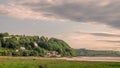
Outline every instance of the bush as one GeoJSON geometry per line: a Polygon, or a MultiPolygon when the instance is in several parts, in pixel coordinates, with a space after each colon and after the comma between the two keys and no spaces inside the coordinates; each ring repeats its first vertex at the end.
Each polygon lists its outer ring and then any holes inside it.
{"type": "Polygon", "coordinates": [[[48,68],[47,65],[48,64],[42,64],[44,65],[39,65],[39,68],[48,68]]]}

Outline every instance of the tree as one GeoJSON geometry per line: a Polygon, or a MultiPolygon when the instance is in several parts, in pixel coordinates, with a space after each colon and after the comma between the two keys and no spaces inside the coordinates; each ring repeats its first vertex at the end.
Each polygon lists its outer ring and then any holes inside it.
{"type": "Polygon", "coordinates": [[[39,36],[33,36],[32,39],[33,37],[33,41],[38,41],[39,40],[39,36]]]}
{"type": "MultiPolygon", "coordinates": [[[[13,54],[11,55],[18,56],[30,56],[28,55],[33,56],[44,56],[45,52],[49,51],[50,52],[56,52],[61,55],[64,56],[75,56],[75,50],[70,47],[65,41],[59,39],[53,38],[51,38],[49,39],[43,36],[42,35],[39,39],[39,36],[33,36],[17,35],[10,35],[7,33],[0,33],[0,46],[5,49],[9,49],[14,51],[10,52],[13,54]],[[20,52],[20,47],[25,47],[25,50],[21,50],[20,52]],[[35,45],[35,43],[37,44],[39,45],[35,45]]],[[[8,52],[4,51],[6,52],[2,52],[0,53],[5,54],[8,52]]]]}
{"type": "Polygon", "coordinates": [[[17,48],[19,44],[19,42],[15,39],[17,38],[10,38],[6,40],[3,47],[5,48],[16,49],[17,49],[17,48]]]}
{"type": "Polygon", "coordinates": [[[39,56],[39,53],[36,51],[31,51],[30,54],[30,56],[39,56]]]}
{"type": "Polygon", "coordinates": [[[2,43],[0,39],[0,48],[2,45],[2,43]]]}
{"type": "Polygon", "coordinates": [[[22,54],[22,56],[29,56],[30,54],[30,52],[28,51],[23,51],[22,54]]]}
{"type": "Polygon", "coordinates": [[[41,36],[40,39],[40,41],[45,42],[47,42],[47,39],[43,36],[41,36]]]}
{"type": "Polygon", "coordinates": [[[43,41],[41,41],[38,43],[39,47],[43,48],[47,50],[49,50],[49,46],[47,42],[43,41]]]}
{"type": "Polygon", "coordinates": [[[45,52],[46,51],[42,48],[38,47],[33,50],[36,51],[37,51],[39,55],[40,56],[44,56],[45,52]]]}
{"type": "Polygon", "coordinates": [[[63,56],[75,56],[76,55],[74,50],[65,42],[62,40],[54,38],[50,38],[48,41],[49,45],[49,49],[53,51],[56,51],[63,56]]]}
{"type": "Polygon", "coordinates": [[[26,37],[20,37],[19,42],[20,44],[25,45],[29,44],[30,43],[30,39],[26,37]]]}
{"type": "Polygon", "coordinates": [[[5,37],[10,35],[6,32],[7,33],[0,33],[0,37],[5,37]]]}

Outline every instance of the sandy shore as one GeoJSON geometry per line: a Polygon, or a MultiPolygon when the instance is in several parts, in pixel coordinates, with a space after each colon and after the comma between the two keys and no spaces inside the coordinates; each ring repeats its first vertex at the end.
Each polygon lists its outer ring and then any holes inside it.
{"type": "Polygon", "coordinates": [[[76,61],[100,61],[103,62],[101,61],[106,62],[120,62],[120,57],[74,57],[70,58],[64,57],[62,58],[58,58],[61,59],[69,60],[76,61]]]}

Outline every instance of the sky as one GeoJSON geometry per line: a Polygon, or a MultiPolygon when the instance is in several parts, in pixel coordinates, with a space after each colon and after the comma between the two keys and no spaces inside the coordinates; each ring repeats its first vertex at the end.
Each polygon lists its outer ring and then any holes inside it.
{"type": "Polygon", "coordinates": [[[22,34],[29,35],[36,35],[41,36],[43,35],[49,37],[53,37],[61,39],[67,42],[71,47],[76,49],[81,48],[91,49],[98,50],[118,50],[120,51],[120,11],[119,6],[120,8],[120,0],[0,0],[0,32],[7,32],[11,34],[15,34],[24,35],[22,34]]]}

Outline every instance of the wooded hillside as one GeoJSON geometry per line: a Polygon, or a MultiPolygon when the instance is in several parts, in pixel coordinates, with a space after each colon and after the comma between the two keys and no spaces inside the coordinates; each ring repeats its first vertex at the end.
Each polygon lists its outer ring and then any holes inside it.
{"type": "Polygon", "coordinates": [[[3,56],[58,56],[56,55],[63,56],[76,56],[76,54],[74,50],[74,49],[71,48],[67,43],[62,40],[54,38],[50,38],[50,39],[46,37],[42,36],[41,37],[37,36],[33,36],[17,35],[10,35],[7,33],[0,33],[0,55],[3,56]]]}

